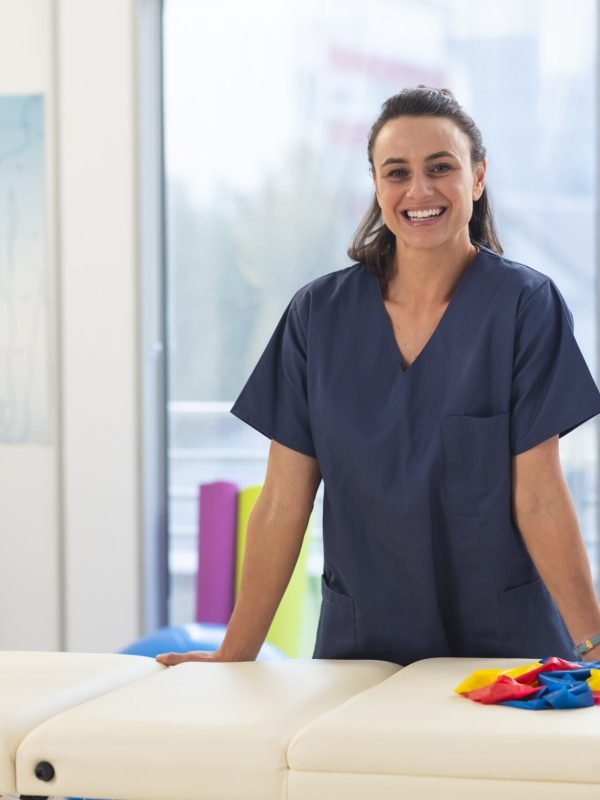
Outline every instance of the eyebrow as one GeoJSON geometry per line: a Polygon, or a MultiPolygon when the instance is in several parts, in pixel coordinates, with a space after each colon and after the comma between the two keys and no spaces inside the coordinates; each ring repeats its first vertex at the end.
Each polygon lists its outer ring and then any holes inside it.
{"type": "MultiPolygon", "coordinates": [[[[426,156],[425,161],[430,161],[442,157],[449,157],[455,159],[457,158],[451,152],[447,151],[440,151],[426,156]]],[[[382,168],[390,164],[403,164],[408,163],[407,159],[399,157],[392,157],[387,159],[381,164],[381,168],[382,168]]]]}

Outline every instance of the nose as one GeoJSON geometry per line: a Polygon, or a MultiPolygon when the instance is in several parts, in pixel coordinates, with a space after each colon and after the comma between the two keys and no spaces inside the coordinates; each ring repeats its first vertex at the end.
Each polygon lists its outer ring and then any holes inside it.
{"type": "Polygon", "coordinates": [[[407,192],[407,198],[414,199],[426,198],[432,194],[431,178],[426,174],[417,173],[415,172],[410,180],[407,192]]]}

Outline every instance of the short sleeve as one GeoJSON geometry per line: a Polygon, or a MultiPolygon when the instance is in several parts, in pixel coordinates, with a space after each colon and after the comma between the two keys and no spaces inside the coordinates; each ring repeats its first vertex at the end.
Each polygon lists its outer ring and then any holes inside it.
{"type": "Polygon", "coordinates": [[[259,360],[231,409],[231,413],[269,438],[307,455],[316,457],[309,419],[307,381],[307,353],[305,332],[301,324],[295,295],[284,312],[259,360]]]}
{"type": "Polygon", "coordinates": [[[574,336],[573,316],[560,292],[552,280],[548,279],[531,294],[518,312],[516,321],[511,396],[511,454],[516,455],[557,434],[561,437],[600,412],[600,394],[574,336]]]}

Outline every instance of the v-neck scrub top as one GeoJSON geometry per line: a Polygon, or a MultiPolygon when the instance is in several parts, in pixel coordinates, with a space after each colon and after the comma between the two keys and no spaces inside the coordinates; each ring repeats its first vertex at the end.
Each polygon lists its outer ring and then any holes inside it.
{"type": "Polygon", "coordinates": [[[271,439],[317,459],[324,484],[322,601],[314,658],[382,659],[402,664],[437,656],[571,658],[573,642],[554,602],[533,563],[511,513],[511,458],[557,434],[561,437],[600,412],[600,394],[573,334],[573,316],[552,278],[482,247],[464,272],[434,333],[413,363],[405,370],[376,276],[361,262],[314,279],[296,292],[230,412],[271,439]]]}

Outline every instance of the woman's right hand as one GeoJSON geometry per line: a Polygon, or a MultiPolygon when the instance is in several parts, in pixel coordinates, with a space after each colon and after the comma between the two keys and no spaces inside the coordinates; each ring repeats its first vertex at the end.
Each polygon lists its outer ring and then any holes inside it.
{"type": "Polygon", "coordinates": [[[165,666],[174,666],[186,662],[223,662],[232,660],[225,657],[219,648],[215,651],[191,651],[183,653],[176,653],[170,652],[157,655],[154,659],[165,666]]]}

